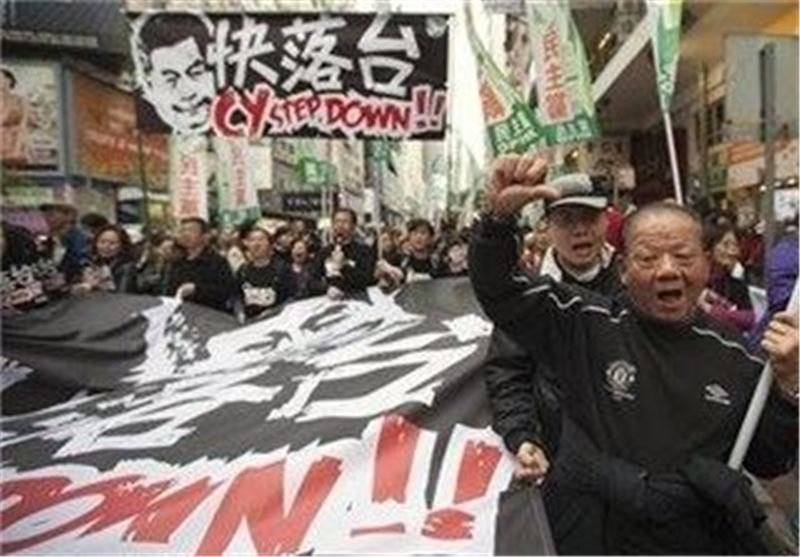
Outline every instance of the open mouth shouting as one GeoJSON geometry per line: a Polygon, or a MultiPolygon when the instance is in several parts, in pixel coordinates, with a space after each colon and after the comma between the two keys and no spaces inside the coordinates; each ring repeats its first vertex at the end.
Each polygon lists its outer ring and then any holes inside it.
{"type": "Polygon", "coordinates": [[[665,285],[656,287],[655,296],[659,310],[669,314],[676,313],[684,312],[687,302],[687,295],[684,287],[680,285],[665,285]]]}
{"type": "Polygon", "coordinates": [[[594,244],[590,241],[580,241],[572,244],[572,250],[575,255],[582,258],[586,258],[592,256],[594,252],[594,244]]]}

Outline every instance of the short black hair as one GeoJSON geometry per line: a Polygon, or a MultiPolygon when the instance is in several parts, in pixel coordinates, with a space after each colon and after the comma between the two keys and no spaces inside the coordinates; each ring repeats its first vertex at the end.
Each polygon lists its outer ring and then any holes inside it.
{"type": "Polygon", "coordinates": [[[204,219],[200,217],[188,217],[180,220],[180,225],[182,226],[186,224],[190,224],[194,223],[200,226],[202,233],[208,233],[210,228],[208,222],[204,219]]]}
{"type": "Polygon", "coordinates": [[[247,239],[251,234],[255,232],[259,232],[265,235],[270,244],[274,244],[274,239],[272,234],[262,226],[254,225],[247,229],[242,238],[247,239]]]}
{"type": "Polygon", "coordinates": [[[406,226],[408,233],[410,233],[419,228],[426,228],[432,237],[436,234],[433,226],[428,220],[421,218],[416,218],[409,221],[406,226]]]}
{"type": "Polygon", "coordinates": [[[338,207],[333,213],[333,217],[340,213],[346,213],[349,215],[354,226],[358,224],[358,218],[356,213],[353,209],[346,207],[338,207]]]}
{"type": "Polygon", "coordinates": [[[3,75],[10,81],[10,87],[11,89],[15,88],[16,84],[17,84],[17,80],[13,73],[8,69],[6,68],[1,68],[0,71],[2,71],[3,75]]]}
{"type": "Polygon", "coordinates": [[[104,216],[98,213],[91,212],[86,214],[80,218],[80,223],[84,226],[93,230],[96,230],[109,224],[108,219],[104,216]]]}
{"type": "Polygon", "coordinates": [[[290,226],[285,224],[279,226],[276,230],[274,234],[275,240],[287,234],[294,234],[294,233],[290,226]]]}
{"type": "Polygon", "coordinates": [[[736,229],[732,222],[726,221],[708,221],[703,228],[703,246],[706,251],[710,251],[729,233],[736,235],[736,229]]]}
{"type": "Polygon", "coordinates": [[[100,236],[109,231],[116,232],[121,244],[119,257],[124,260],[131,259],[133,254],[133,246],[129,235],[126,230],[117,224],[107,223],[99,228],[94,235],[92,241],[92,251],[96,257],[97,255],[97,244],[100,236]]]}
{"type": "Polygon", "coordinates": [[[197,43],[202,55],[206,57],[206,49],[211,40],[210,32],[206,25],[198,16],[192,14],[163,12],[150,15],[140,29],[138,36],[140,50],[146,55],[142,60],[144,70],[149,73],[152,69],[150,58],[153,51],[160,48],[174,45],[188,38],[193,38],[197,43]]]}
{"type": "Polygon", "coordinates": [[[703,225],[701,218],[697,212],[690,208],[671,202],[659,201],[639,208],[626,218],[623,224],[622,236],[624,249],[629,249],[629,238],[637,222],[643,218],[650,215],[665,213],[669,213],[683,217],[688,219],[696,225],[699,233],[702,237],[703,225]]]}

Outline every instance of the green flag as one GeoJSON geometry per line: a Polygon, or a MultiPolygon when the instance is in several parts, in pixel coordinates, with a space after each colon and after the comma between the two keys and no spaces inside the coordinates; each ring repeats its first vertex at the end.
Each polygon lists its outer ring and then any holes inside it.
{"type": "Polygon", "coordinates": [[[217,192],[219,217],[223,228],[230,229],[237,226],[246,220],[260,217],[261,213],[248,159],[250,146],[248,138],[244,137],[229,138],[225,137],[213,137],[214,149],[216,153],[218,162],[217,183],[217,192]]]}
{"type": "Polygon", "coordinates": [[[536,72],[535,79],[538,100],[539,118],[549,145],[575,142],[596,138],[599,134],[591,88],[592,81],[584,49],[567,0],[552,0],[547,2],[535,2],[527,4],[528,26],[532,42],[536,72]]]}
{"type": "Polygon", "coordinates": [[[475,31],[469,4],[465,3],[465,11],[468,37],[477,62],[480,98],[485,119],[491,149],[495,156],[510,153],[524,153],[546,144],[543,131],[535,115],[526,102],[515,90],[494,62],[475,31]]]}
{"type": "Polygon", "coordinates": [[[297,145],[295,163],[295,174],[297,181],[303,190],[310,191],[320,191],[322,187],[334,184],[336,181],[336,169],[334,165],[326,161],[317,158],[314,151],[305,139],[301,139],[297,145]]]}
{"type": "Polygon", "coordinates": [[[681,19],[682,11],[682,0],[647,0],[648,12],[660,103],[662,111],[668,111],[674,91],[679,57],[681,19]]]}

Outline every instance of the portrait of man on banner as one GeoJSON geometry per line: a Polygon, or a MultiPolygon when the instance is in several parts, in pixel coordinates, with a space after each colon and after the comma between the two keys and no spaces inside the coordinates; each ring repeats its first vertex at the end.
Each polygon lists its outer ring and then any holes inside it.
{"type": "Polygon", "coordinates": [[[173,132],[181,134],[205,133],[209,128],[211,108],[216,89],[212,67],[208,62],[209,45],[212,40],[213,26],[210,20],[201,14],[175,14],[157,13],[137,19],[133,29],[136,75],[143,97],[162,122],[168,125],[173,132]]]}

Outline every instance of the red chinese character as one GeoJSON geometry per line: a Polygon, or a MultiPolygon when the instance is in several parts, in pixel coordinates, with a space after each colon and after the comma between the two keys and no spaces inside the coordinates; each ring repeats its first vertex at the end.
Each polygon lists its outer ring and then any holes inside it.
{"type": "Polygon", "coordinates": [[[556,59],[560,58],[558,33],[555,28],[555,22],[548,29],[543,38],[544,60],[548,62],[555,58],[556,59]]]}
{"type": "Polygon", "coordinates": [[[480,90],[481,103],[487,120],[491,122],[498,120],[503,117],[503,108],[499,100],[495,91],[488,82],[484,81],[481,85],[480,90]]]}
{"type": "Polygon", "coordinates": [[[563,90],[549,91],[545,97],[545,106],[546,112],[550,121],[559,121],[567,119],[569,115],[568,98],[566,94],[563,90]]]}
{"type": "Polygon", "coordinates": [[[199,215],[199,205],[196,199],[186,198],[181,198],[179,206],[179,213],[182,215],[199,215]]]}
{"type": "Polygon", "coordinates": [[[560,89],[562,87],[563,73],[561,65],[558,63],[551,63],[546,66],[544,71],[546,79],[546,90],[560,89]]]}

